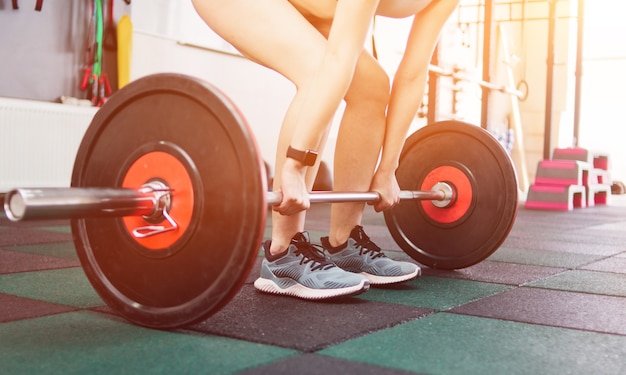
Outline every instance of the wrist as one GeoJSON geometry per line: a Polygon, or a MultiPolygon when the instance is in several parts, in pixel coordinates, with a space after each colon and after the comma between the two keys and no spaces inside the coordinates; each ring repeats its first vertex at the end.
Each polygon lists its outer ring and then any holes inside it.
{"type": "Polygon", "coordinates": [[[383,164],[381,163],[375,172],[379,175],[384,176],[394,176],[397,168],[397,165],[393,164],[383,164]]]}
{"type": "Polygon", "coordinates": [[[294,160],[300,163],[304,166],[313,166],[317,160],[318,155],[317,151],[308,149],[304,150],[300,150],[293,147],[289,145],[286,154],[287,160],[294,160]]]}
{"type": "Polygon", "coordinates": [[[291,158],[286,158],[284,163],[283,165],[283,169],[294,171],[298,173],[303,174],[307,167],[306,165],[299,161],[291,158]]]}

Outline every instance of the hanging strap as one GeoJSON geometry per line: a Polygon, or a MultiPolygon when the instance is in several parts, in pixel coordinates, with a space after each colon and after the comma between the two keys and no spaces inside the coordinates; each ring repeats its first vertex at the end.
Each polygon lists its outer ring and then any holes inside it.
{"type": "MultiPolygon", "coordinates": [[[[37,11],[41,11],[43,3],[43,0],[38,0],[36,1],[35,10],[37,11]]],[[[15,10],[19,9],[18,0],[12,0],[12,8],[15,10]]]]}

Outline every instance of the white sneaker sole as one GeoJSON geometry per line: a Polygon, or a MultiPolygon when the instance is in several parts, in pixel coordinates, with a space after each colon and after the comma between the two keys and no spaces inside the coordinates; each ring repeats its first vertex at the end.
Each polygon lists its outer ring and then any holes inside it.
{"type": "Polygon", "coordinates": [[[359,273],[366,277],[369,281],[371,285],[382,285],[398,283],[408,281],[416,278],[421,275],[421,269],[418,267],[413,273],[404,275],[396,276],[382,276],[374,275],[363,272],[359,273]]]}
{"type": "Polygon", "coordinates": [[[365,279],[355,286],[337,289],[312,289],[300,284],[295,284],[286,288],[281,288],[272,280],[262,278],[258,278],[254,283],[255,288],[261,292],[280,295],[285,295],[308,300],[318,300],[338,297],[343,296],[352,296],[360,294],[368,290],[369,288],[369,282],[365,279]]]}

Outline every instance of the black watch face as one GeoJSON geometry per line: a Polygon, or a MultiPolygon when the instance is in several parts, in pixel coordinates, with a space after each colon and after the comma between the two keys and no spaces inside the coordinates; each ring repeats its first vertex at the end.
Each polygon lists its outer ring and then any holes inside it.
{"type": "Polygon", "coordinates": [[[313,151],[307,150],[305,153],[303,164],[307,165],[312,166],[315,164],[317,156],[317,153],[313,151]]]}
{"type": "Polygon", "coordinates": [[[317,151],[307,150],[303,151],[295,149],[289,146],[286,156],[300,162],[304,165],[309,166],[313,166],[317,158],[317,151]]]}

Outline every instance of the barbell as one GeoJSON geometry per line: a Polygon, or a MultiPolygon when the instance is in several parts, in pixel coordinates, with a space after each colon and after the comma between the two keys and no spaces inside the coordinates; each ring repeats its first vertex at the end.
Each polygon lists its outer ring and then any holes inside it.
{"type": "Polygon", "coordinates": [[[429,72],[441,77],[451,77],[454,79],[474,83],[481,87],[487,88],[487,89],[500,92],[506,94],[515,96],[522,101],[526,100],[528,93],[527,83],[524,82],[525,91],[523,91],[518,88],[513,88],[506,86],[479,79],[478,79],[473,75],[462,70],[452,70],[448,71],[441,67],[431,64],[429,67],[429,72]]]}
{"type": "MultiPolygon", "coordinates": [[[[282,201],[279,193],[268,191],[264,163],[247,122],[234,104],[213,85],[198,79],[178,74],[157,74],[136,80],[117,92],[96,114],[84,136],[76,156],[70,188],[16,189],[6,193],[4,207],[6,215],[11,220],[70,218],[74,245],[87,278],[107,305],[134,324],[160,329],[175,328],[204,320],[219,310],[234,297],[246,279],[257,258],[264,235],[268,206],[282,201]]],[[[426,266],[444,269],[465,268],[484,260],[499,248],[511,229],[517,212],[517,178],[509,156],[496,139],[480,127],[457,121],[446,121],[421,128],[406,139],[396,176],[402,191],[400,204],[383,214],[391,235],[404,252],[426,266]]],[[[376,192],[310,192],[311,203],[360,201],[373,203],[380,198],[376,192]]]]}

